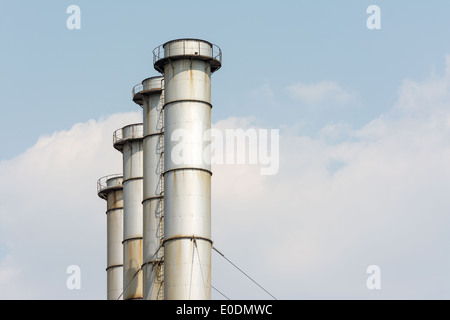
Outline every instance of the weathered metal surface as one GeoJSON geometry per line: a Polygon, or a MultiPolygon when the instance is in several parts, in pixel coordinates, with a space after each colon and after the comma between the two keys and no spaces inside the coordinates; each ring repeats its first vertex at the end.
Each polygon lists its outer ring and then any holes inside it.
{"type": "Polygon", "coordinates": [[[116,190],[108,195],[107,202],[107,206],[109,209],[107,210],[119,209],[123,209],[123,187],[121,188],[116,190]]]}
{"type": "Polygon", "coordinates": [[[211,239],[211,176],[208,172],[191,169],[184,170],[170,171],[165,174],[165,228],[164,237],[168,239],[182,235],[189,236],[195,235],[196,236],[211,239]]]}
{"type": "Polygon", "coordinates": [[[142,178],[138,179],[129,180],[124,182],[124,240],[141,237],[143,236],[142,205],[142,178]]]}
{"type": "Polygon", "coordinates": [[[164,270],[163,259],[164,249],[162,246],[164,231],[163,200],[162,198],[157,198],[153,199],[150,199],[143,202],[144,216],[144,234],[143,257],[144,264],[143,267],[143,282],[144,280],[143,296],[145,300],[161,300],[163,297],[163,278],[164,270]]]}
{"type": "MultiPolygon", "coordinates": [[[[121,265],[123,264],[123,251],[122,247],[123,235],[123,208],[117,208],[108,210],[107,215],[107,267],[121,265]]],[[[119,191],[113,192],[118,193],[119,191]]]]}
{"type": "Polygon", "coordinates": [[[211,297],[211,242],[186,238],[175,241],[169,241],[165,243],[165,280],[164,287],[165,299],[170,300],[209,300],[211,297]]]}
{"type": "Polygon", "coordinates": [[[143,226],[143,211],[142,207],[143,193],[143,123],[126,126],[116,131],[113,136],[114,147],[122,152],[123,156],[123,263],[123,286],[124,290],[123,297],[124,300],[135,299],[142,299],[142,274],[140,271],[143,261],[142,248],[143,226]]]}
{"type": "Polygon", "coordinates": [[[166,172],[178,168],[195,168],[207,170],[211,170],[210,140],[211,118],[211,107],[207,104],[191,101],[180,101],[166,104],[164,109],[165,115],[165,146],[165,161],[164,166],[166,172]]]}
{"type": "Polygon", "coordinates": [[[107,200],[107,266],[106,270],[107,274],[107,300],[113,300],[122,299],[123,279],[123,248],[122,244],[123,236],[123,177],[120,175],[111,175],[99,179],[97,186],[97,191],[100,198],[107,200]]]}
{"type": "Polygon", "coordinates": [[[162,178],[163,170],[164,162],[163,164],[164,157],[163,153],[164,149],[164,143],[162,135],[155,135],[153,136],[148,136],[144,139],[143,146],[143,152],[144,166],[143,170],[144,182],[144,188],[143,193],[144,200],[152,198],[161,196],[163,191],[162,178]]]}
{"type": "Polygon", "coordinates": [[[220,49],[206,41],[195,39],[180,39],[168,42],[154,50],[154,68],[164,74],[164,223],[164,299],[210,299],[211,293],[211,168],[211,154],[208,148],[211,124],[211,73],[220,68],[222,56],[220,49]]]}
{"type": "Polygon", "coordinates": [[[211,91],[210,66],[207,61],[197,60],[183,59],[167,63],[164,70],[165,76],[165,104],[182,99],[198,100],[207,102],[211,102],[211,91]]]}
{"type": "Polygon", "coordinates": [[[120,266],[114,267],[107,269],[107,299],[110,300],[123,300],[122,294],[123,288],[123,267],[122,265],[120,266]]]}
{"type": "Polygon", "coordinates": [[[123,245],[124,258],[123,275],[124,282],[123,291],[123,300],[139,299],[143,299],[143,288],[142,284],[143,282],[143,278],[141,270],[142,262],[142,238],[137,238],[133,239],[124,240],[123,245]]]}
{"type": "Polygon", "coordinates": [[[145,264],[143,267],[143,279],[144,287],[143,300],[164,300],[163,271],[163,261],[158,262],[145,264]]]}

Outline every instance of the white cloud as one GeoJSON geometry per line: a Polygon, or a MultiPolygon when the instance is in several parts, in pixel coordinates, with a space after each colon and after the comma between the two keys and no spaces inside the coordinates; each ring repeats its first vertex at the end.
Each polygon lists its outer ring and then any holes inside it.
{"type": "Polygon", "coordinates": [[[127,124],[138,122],[141,117],[139,112],[116,114],[105,119],[76,124],[71,129],[54,133],[40,138],[35,145],[22,154],[11,160],[0,162],[0,189],[2,208],[0,215],[0,242],[5,243],[11,261],[21,269],[20,277],[15,273],[2,273],[3,280],[27,290],[12,292],[0,289],[0,298],[11,299],[21,298],[42,299],[103,298],[105,279],[105,246],[106,232],[105,227],[106,219],[105,215],[106,205],[96,194],[96,181],[102,176],[122,171],[121,154],[112,147],[112,137],[113,131],[127,124]],[[73,264],[79,265],[83,272],[82,291],[69,291],[66,287],[66,267],[73,264]]]}
{"type": "Polygon", "coordinates": [[[16,279],[20,274],[20,269],[15,266],[12,260],[13,260],[12,256],[10,255],[6,255],[3,260],[0,264],[0,285],[3,289],[8,287],[10,282],[16,279]]]}
{"type": "Polygon", "coordinates": [[[417,82],[406,78],[399,89],[399,99],[395,107],[395,109],[410,115],[433,116],[448,115],[448,111],[450,98],[450,54],[446,58],[446,68],[443,75],[435,73],[431,74],[429,78],[423,81],[417,82]]]}
{"type": "Polygon", "coordinates": [[[288,91],[293,98],[298,99],[308,104],[313,105],[319,104],[325,102],[346,103],[355,99],[355,93],[352,92],[341,87],[337,82],[333,81],[322,81],[320,82],[311,84],[297,83],[292,85],[288,87],[288,91]]]}
{"type": "MultiPolygon", "coordinates": [[[[257,171],[215,168],[216,190],[213,204],[215,211],[215,245],[234,258],[278,297],[289,299],[313,298],[394,299],[447,299],[450,295],[450,278],[447,271],[450,266],[448,230],[450,226],[449,205],[447,192],[450,181],[450,96],[444,90],[450,83],[448,72],[443,76],[422,82],[404,81],[395,110],[401,105],[402,114],[380,116],[357,131],[344,124],[330,124],[323,129],[321,137],[316,139],[288,134],[281,135],[280,173],[274,177],[261,177],[257,171]],[[366,268],[374,263],[382,269],[382,291],[373,291],[366,289],[366,268]],[[227,193],[220,188],[227,184],[227,193]]],[[[229,276],[224,279],[217,275],[217,286],[234,298],[245,298],[247,293],[242,293],[241,283],[232,283],[229,276]]],[[[269,298],[252,286],[253,294],[260,298],[269,298]]]]}
{"type": "Polygon", "coordinates": [[[258,88],[252,91],[251,91],[249,95],[254,98],[273,99],[275,95],[269,83],[269,82],[266,81],[265,83],[258,88]]]}

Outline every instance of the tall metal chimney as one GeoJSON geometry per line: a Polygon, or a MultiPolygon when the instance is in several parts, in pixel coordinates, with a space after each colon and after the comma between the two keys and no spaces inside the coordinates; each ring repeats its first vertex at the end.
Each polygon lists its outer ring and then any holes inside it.
{"type": "Polygon", "coordinates": [[[143,141],[143,123],[138,124],[131,124],[115,131],[113,137],[114,148],[122,152],[123,156],[123,192],[124,204],[123,213],[124,217],[123,228],[123,300],[138,299],[142,299],[143,295],[142,288],[142,275],[141,268],[142,264],[143,214],[142,206],[143,188],[143,165],[142,161],[143,141]]]}
{"type": "Polygon", "coordinates": [[[169,300],[183,300],[190,299],[205,300],[211,298],[211,174],[210,134],[211,122],[211,74],[221,67],[221,49],[209,42],[197,39],[178,39],[166,43],[156,48],[153,52],[155,69],[164,74],[164,212],[164,298],[169,300]]]}
{"type": "Polygon", "coordinates": [[[163,242],[164,234],[164,191],[163,178],[164,156],[164,132],[163,103],[164,99],[163,90],[163,85],[164,77],[159,76],[145,79],[138,85],[133,88],[133,101],[143,107],[143,126],[144,130],[143,147],[143,259],[143,299],[148,300],[162,300],[164,296],[163,278],[164,270],[163,260],[164,256],[163,242]]]}
{"type": "Polygon", "coordinates": [[[107,209],[106,213],[107,217],[107,296],[108,300],[122,300],[123,282],[123,249],[122,245],[123,235],[123,177],[120,175],[111,175],[99,179],[97,183],[97,193],[99,197],[107,201],[107,209]]]}

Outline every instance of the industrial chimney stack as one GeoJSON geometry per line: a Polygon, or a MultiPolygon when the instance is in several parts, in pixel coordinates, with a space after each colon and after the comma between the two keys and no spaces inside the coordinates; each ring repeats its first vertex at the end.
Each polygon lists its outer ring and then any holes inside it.
{"type": "Polygon", "coordinates": [[[164,78],[160,76],[145,79],[138,85],[133,88],[133,101],[138,104],[143,108],[143,217],[143,298],[146,300],[162,300],[164,297],[163,285],[164,265],[164,250],[163,246],[164,232],[164,188],[163,179],[164,157],[164,120],[163,105],[164,97],[163,92],[164,78]]]}
{"type": "Polygon", "coordinates": [[[120,300],[123,289],[123,251],[122,247],[123,233],[123,177],[120,175],[111,175],[99,179],[97,183],[97,192],[99,197],[107,201],[107,209],[106,213],[107,217],[107,296],[107,300],[120,300]]]}
{"type": "Polygon", "coordinates": [[[168,300],[206,300],[211,298],[211,174],[210,136],[211,122],[211,74],[221,67],[221,50],[216,46],[206,41],[195,39],[180,39],[167,42],[154,50],[154,68],[164,74],[164,242],[164,298],[168,300]]]}
{"type": "Polygon", "coordinates": [[[143,123],[127,125],[113,133],[113,146],[123,154],[123,177],[116,177],[108,180],[98,188],[98,196],[108,200],[108,240],[108,299],[183,300],[207,300],[211,298],[211,252],[213,243],[211,237],[211,75],[222,66],[222,53],[220,48],[210,42],[198,39],[178,39],[167,42],[153,50],[154,68],[163,75],[146,79],[133,88],[133,101],[143,108],[143,123]],[[123,279],[120,286],[120,272],[123,268],[123,279]],[[123,249],[123,257],[118,252],[119,248],[123,249]]]}
{"type": "Polygon", "coordinates": [[[126,126],[114,132],[113,138],[114,148],[122,152],[123,156],[123,194],[124,202],[123,243],[123,300],[143,299],[142,284],[142,276],[141,269],[142,265],[143,217],[142,201],[143,193],[143,164],[142,159],[143,127],[142,123],[126,126]]]}

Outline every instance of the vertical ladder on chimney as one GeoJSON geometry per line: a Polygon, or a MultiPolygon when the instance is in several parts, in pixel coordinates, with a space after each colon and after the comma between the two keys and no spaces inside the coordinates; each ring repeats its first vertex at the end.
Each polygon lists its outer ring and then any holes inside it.
{"type": "MultiPolygon", "coordinates": [[[[164,103],[164,87],[161,94],[161,96],[158,111],[159,115],[158,124],[158,128],[160,131],[157,152],[159,155],[159,184],[160,188],[159,192],[160,198],[159,197],[158,213],[159,223],[158,234],[160,246],[158,257],[159,262],[156,275],[157,276],[157,280],[160,284],[160,287],[158,291],[158,300],[164,300],[164,249],[163,245],[164,237],[164,133],[164,111],[163,107],[164,103]]],[[[162,88],[164,85],[164,81],[162,81],[162,88]]]]}

